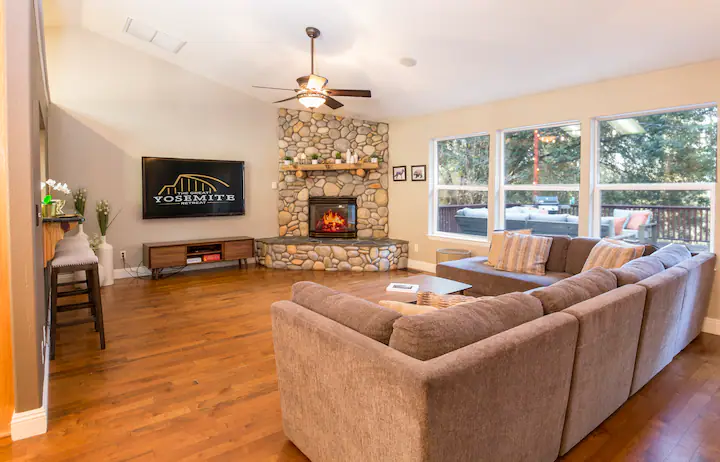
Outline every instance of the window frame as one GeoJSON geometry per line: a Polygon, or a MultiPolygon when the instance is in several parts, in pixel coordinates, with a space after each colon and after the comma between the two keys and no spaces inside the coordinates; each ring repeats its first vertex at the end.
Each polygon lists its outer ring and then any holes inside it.
{"type": "MultiPolygon", "coordinates": [[[[505,229],[506,191],[546,191],[550,192],[559,191],[566,191],[577,192],[579,197],[581,189],[582,171],[578,183],[558,184],[511,184],[506,184],[505,142],[505,138],[507,134],[515,133],[524,131],[559,127],[571,125],[579,125],[582,134],[582,121],[578,120],[567,120],[563,121],[544,124],[539,124],[498,130],[498,146],[497,150],[498,154],[498,170],[495,205],[496,203],[495,229],[505,229]]],[[[581,146],[577,161],[581,162],[582,156],[582,135],[581,136],[580,145],[581,146]]]]}
{"type": "MultiPolygon", "coordinates": [[[[670,183],[600,183],[600,174],[601,131],[600,124],[607,121],[652,115],[691,111],[696,109],[711,108],[718,108],[718,134],[720,138],[720,107],[714,101],[706,103],[680,106],[594,117],[592,121],[592,128],[593,136],[591,150],[591,184],[589,184],[592,207],[590,215],[590,236],[599,237],[601,233],[602,196],[603,191],[621,191],[639,189],[650,191],[707,191],[710,199],[710,210],[712,215],[710,220],[709,247],[708,252],[714,252],[715,231],[716,191],[719,179],[716,175],[716,182],[670,183]]],[[[720,162],[718,151],[720,144],[716,139],[716,173],[720,162]]]]}
{"type": "Polygon", "coordinates": [[[437,184],[439,177],[438,142],[459,139],[486,136],[488,137],[488,165],[492,166],[492,136],[490,132],[484,131],[475,133],[432,138],[430,142],[430,167],[429,184],[430,208],[429,212],[430,222],[428,225],[428,236],[437,238],[454,239],[482,242],[489,242],[489,236],[480,236],[458,233],[438,231],[439,205],[438,193],[442,190],[487,192],[488,197],[488,215],[490,216],[493,212],[493,202],[490,191],[489,185],[491,176],[493,175],[492,168],[489,169],[487,184],[483,185],[441,185],[437,184]]]}

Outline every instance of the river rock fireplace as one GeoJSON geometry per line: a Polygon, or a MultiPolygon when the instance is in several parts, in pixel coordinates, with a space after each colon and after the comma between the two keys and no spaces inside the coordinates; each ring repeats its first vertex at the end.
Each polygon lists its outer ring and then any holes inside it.
{"type": "Polygon", "coordinates": [[[311,197],[309,200],[309,233],[310,237],[320,237],[353,238],[357,237],[357,230],[356,226],[357,216],[357,205],[355,197],[311,197]]]}

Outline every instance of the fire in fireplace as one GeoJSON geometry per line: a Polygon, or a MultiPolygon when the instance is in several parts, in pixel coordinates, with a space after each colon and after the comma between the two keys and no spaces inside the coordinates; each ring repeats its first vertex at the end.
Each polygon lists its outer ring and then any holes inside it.
{"type": "Polygon", "coordinates": [[[311,237],[334,237],[355,238],[357,235],[356,222],[356,215],[357,207],[355,197],[321,197],[319,198],[310,198],[309,205],[309,233],[311,237]]]}

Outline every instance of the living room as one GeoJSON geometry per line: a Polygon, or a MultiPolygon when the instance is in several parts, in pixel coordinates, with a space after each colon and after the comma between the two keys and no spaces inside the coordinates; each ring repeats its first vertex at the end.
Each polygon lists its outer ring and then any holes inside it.
{"type": "Polygon", "coordinates": [[[717,170],[720,55],[713,19],[720,11],[713,5],[685,8],[671,2],[632,5],[523,3],[522,14],[509,5],[415,3],[309,4],[298,10],[289,2],[212,2],[40,0],[26,9],[4,2],[7,117],[8,174],[7,241],[0,232],[1,264],[9,276],[0,314],[0,362],[5,379],[0,390],[0,460],[122,460],[131,458],[253,460],[720,460],[720,447],[712,436],[720,430],[720,302],[715,271],[717,170]],[[28,114],[20,93],[40,108],[28,114]],[[536,383],[534,390],[512,383],[536,383]]]}

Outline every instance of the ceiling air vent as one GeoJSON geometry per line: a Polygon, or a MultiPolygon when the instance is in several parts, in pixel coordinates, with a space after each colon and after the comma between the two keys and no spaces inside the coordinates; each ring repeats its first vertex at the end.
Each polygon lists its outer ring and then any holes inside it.
{"type": "Polygon", "coordinates": [[[176,54],[186,45],[187,41],[182,41],[171,36],[152,27],[142,23],[128,16],[123,31],[143,41],[151,43],[165,50],[176,54]]]}

